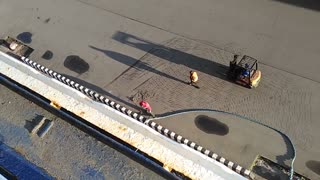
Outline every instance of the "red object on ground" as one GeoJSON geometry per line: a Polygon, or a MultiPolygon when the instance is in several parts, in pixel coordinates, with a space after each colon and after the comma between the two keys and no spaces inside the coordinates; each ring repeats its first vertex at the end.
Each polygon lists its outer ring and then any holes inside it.
{"type": "Polygon", "coordinates": [[[152,108],[151,107],[147,102],[143,101],[142,101],[138,104],[140,104],[140,106],[147,110],[151,112],[152,108]]]}

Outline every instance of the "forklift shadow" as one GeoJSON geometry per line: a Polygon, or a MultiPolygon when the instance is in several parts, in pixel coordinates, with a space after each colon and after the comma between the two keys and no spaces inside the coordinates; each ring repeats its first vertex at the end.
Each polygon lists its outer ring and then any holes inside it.
{"type": "MultiPolygon", "coordinates": [[[[207,74],[221,79],[229,81],[226,74],[229,68],[228,66],[215,62],[215,61],[199,57],[179,50],[164,46],[165,45],[157,44],[152,42],[135,36],[127,33],[118,31],[114,34],[112,38],[117,41],[121,43],[138,49],[167,61],[180,65],[183,65],[193,70],[207,74]]],[[[178,41],[173,43],[179,43],[178,41]]],[[[118,61],[123,62],[124,61],[118,61]]],[[[188,73],[190,72],[185,72],[188,73]]]]}

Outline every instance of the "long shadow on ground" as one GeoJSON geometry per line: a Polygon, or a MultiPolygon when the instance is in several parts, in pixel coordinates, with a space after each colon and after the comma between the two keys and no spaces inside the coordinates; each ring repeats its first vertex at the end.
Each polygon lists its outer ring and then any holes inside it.
{"type": "Polygon", "coordinates": [[[187,82],[181,80],[175,77],[160,71],[153,67],[147,63],[141,61],[131,57],[117,52],[102,49],[92,46],[88,46],[91,48],[98,51],[102,52],[107,56],[119,62],[128,66],[130,66],[133,68],[141,69],[142,70],[146,70],[159,75],[176,81],[185,84],[187,84],[187,82]]]}
{"type": "Polygon", "coordinates": [[[272,1],[277,1],[283,3],[284,3],[295,6],[304,8],[317,11],[320,11],[320,1],[318,0],[274,0],[272,1]]]}
{"type": "MultiPolygon", "coordinates": [[[[117,41],[121,43],[138,49],[157,57],[172,63],[183,65],[192,69],[224,80],[228,80],[226,74],[228,70],[228,66],[215,62],[215,61],[199,57],[182,51],[151,42],[127,33],[118,31],[114,34],[112,38],[117,41]]],[[[126,55],[111,51],[98,48],[93,46],[89,46],[91,48],[104,53],[104,54],[121,63],[125,64],[129,66],[133,66],[137,60],[126,55]]],[[[139,68],[155,73],[180,82],[185,83],[185,82],[178,79],[169,75],[159,71],[147,64],[142,64],[139,68]]]]}
{"type": "Polygon", "coordinates": [[[101,95],[112,98],[112,99],[118,103],[123,104],[132,108],[139,111],[140,107],[132,103],[130,103],[106,91],[98,86],[95,85],[88,82],[75,77],[64,74],[61,74],[64,76],[86,87],[100,94],[101,95]]]}
{"type": "Polygon", "coordinates": [[[319,175],[320,175],[320,161],[317,161],[311,160],[307,162],[306,161],[306,166],[315,173],[319,175]]]}
{"type": "Polygon", "coordinates": [[[158,44],[152,42],[138,37],[124,32],[118,31],[113,35],[113,39],[119,42],[138,49],[149,53],[160,58],[176,64],[183,65],[190,68],[203,73],[214,76],[219,78],[226,79],[224,75],[227,71],[228,67],[224,65],[211,60],[199,57],[185,52],[158,44]],[[166,52],[171,52],[172,56],[168,56],[166,52]]]}

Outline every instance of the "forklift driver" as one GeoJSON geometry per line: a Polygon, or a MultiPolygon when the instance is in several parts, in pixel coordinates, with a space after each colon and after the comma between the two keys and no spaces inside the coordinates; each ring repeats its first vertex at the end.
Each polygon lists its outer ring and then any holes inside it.
{"type": "Polygon", "coordinates": [[[249,68],[248,70],[249,66],[246,62],[245,67],[245,69],[242,73],[242,78],[244,78],[249,77],[250,73],[250,72],[249,68]]]}

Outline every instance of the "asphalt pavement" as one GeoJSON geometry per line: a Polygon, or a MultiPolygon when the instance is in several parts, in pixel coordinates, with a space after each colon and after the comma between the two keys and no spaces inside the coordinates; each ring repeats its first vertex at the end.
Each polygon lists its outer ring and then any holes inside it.
{"type": "MultiPolygon", "coordinates": [[[[252,118],[283,131],[291,137],[297,149],[296,171],[313,179],[319,178],[320,173],[317,169],[320,155],[318,139],[320,138],[319,127],[320,88],[319,63],[318,58],[320,51],[318,44],[320,27],[319,20],[319,3],[315,1],[249,0],[220,0],[182,1],[135,0],[131,1],[115,0],[96,0],[92,1],[78,0],[63,1],[37,0],[24,1],[14,0],[0,1],[0,31],[2,37],[9,35],[19,39],[36,49],[30,57],[39,63],[59,72],[134,110],[138,110],[137,102],[142,96],[146,97],[154,109],[154,113],[160,116],[176,111],[188,109],[217,109],[237,113],[252,118]],[[259,68],[262,72],[262,80],[259,88],[251,90],[238,86],[226,79],[225,72],[234,53],[251,55],[260,61],[259,68]],[[200,90],[186,84],[190,70],[198,70],[200,79],[199,84],[200,90]]],[[[220,141],[212,142],[211,138],[221,138],[218,134],[205,135],[200,129],[191,134],[184,130],[197,129],[193,117],[181,123],[179,118],[169,121],[161,121],[165,127],[175,130],[195,141],[201,139],[201,145],[220,152],[226,157],[242,165],[248,165],[256,154],[267,154],[271,159],[284,164],[289,163],[279,161],[274,157],[283,155],[283,140],[279,139],[280,145],[272,145],[273,149],[269,149],[249,141],[250,137],[255,136],[259,137],[259,131],[235,143],[230,133],[224,142],[235,147],[227,150],[214,147],[223,147],[220,141]],[[246,144],[254,149],[248,149],[247,158],[240,152],[246,144]]],[[[238,121],[242,131],[249,131],[244,122],[238,121]]],[[[266,141],[268,136],[260,139],[266,141]]],[[[231,127],[235,124],[227,124],[231,127]]]]}

